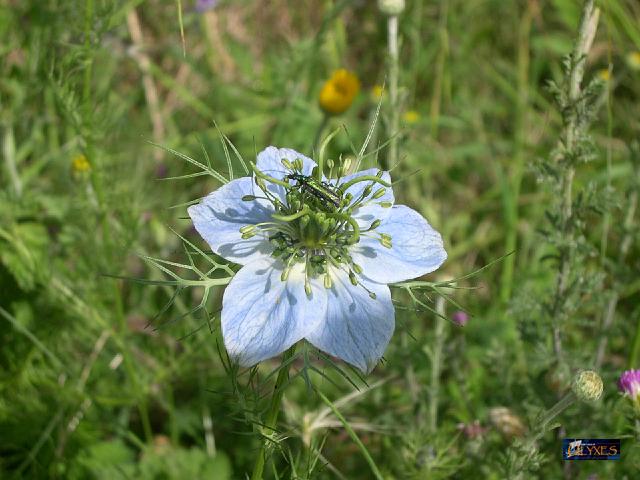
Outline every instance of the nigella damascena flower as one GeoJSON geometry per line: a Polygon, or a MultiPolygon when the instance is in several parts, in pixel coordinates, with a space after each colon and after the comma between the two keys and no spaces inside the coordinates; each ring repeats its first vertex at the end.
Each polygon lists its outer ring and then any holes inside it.
{"type": "Polygon", "coordinates": [[[618,382],[618,387],[621,392],[632,399],[640,402],[640,370],[634,369],[623,372],[618,382]]]}
{"type": "Polygon", "coordinates": [[[188,209],[196,229],[217,255],[242,266],[224,292],[221,320],[223,338],[228,353],[243,366],[250,366],[277,355],[304,338],[321,351],[340,358],[366,372],[370,371],[382,356],[394,330],[394,309],[388,284],[414,278],[436,270],[447,259],[441,237],[419,213],[403,205],[395,205],[389,172],[371,169],[334,179],[317,178],[317,165],[313,160],[293,150],[269,147],[258,155],[253,177],[234,179],[188,209]]]}

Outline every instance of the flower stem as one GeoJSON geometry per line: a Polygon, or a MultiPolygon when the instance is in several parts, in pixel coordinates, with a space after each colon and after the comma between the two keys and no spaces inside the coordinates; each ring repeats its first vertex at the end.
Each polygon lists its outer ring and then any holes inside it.
{"type": "Polygon", "coordinates": [[[445,320],[441,316],[445,316],[445,299],[441,296],[436,299],[436,310],[437,314],[435,318],[435,322],[434,341],[432,349],[430,353],[431,361],[431,370],[429,396],[429,431],[435,434],[437,428],[438,406],[438,402],[440,387],[440,379],[442,360],[442,353],[445,340],[445,320]]]}
{"type": "Polygon", "coordinates": [[[398,15],[393,15],[388,18],[388,36],[389,62],[389,80],[390,110],[390,132],[391,136],[389,146],[388,165],[383,165],[384,169],[388,169],[396,164],[398,159],[398,140],[397,136],[399,123],[399,116],[398,87],[399,65],[398,28],[398,15]]]}
{"type": "MultiPolygon", "coordinates": [[[[292,363],[291,359],[295,353],[296,345],[295,345],[285,352],[276,381],[265,423],[264,429],[267,430],[266,435],[270,435],[275,430],[280,410],[281,401],[283,396],[285,383],[288,381],[290,367],[292,363]]],[[[268,440],[264,440],[255,463],[252,475],[250,480],[261,480],[263,477],[263,472],[266,460],[266,447],[268,440]]]]}
{"type": "Polygon", "coordinates": [[[365,446],[359,438],[353,429],[344,417],[330,400],[318,390],[315,390],[324,403],[327,405],[342,424],[353,441],[357,444],[370,467],[374,476],[378,480],[382,480],[384,479],[373,459],[365,446]]]}
{"type": "MultiPolygon", "coordinates": [[[[552,314],[553,322],[553,347],[557,362],[562,363],[563,354],[562,347],[561,329],[565,314],[564,304],[570,284],[572,259],[574,255],[574,239],[572,187],[575,174],[575,168],[571,162],[563,171],[560,184],[561,196],[559,208],[560,220],[560,226],[566,245],[560,253],[559,264],[552,314]]],[[[571,58],[571,66],[569,74],[567,93],[569,103],[574,105],[579,101],[581,94],[581,84],[583,80],[586,58],[595,37],[599,15],[599,9],[594,6],[594,0],[587,0],[584,4],[578,37],[571,58]]],[[[571,153],[577,149],[581,130],[585,128],[580,123],[577,112],[568,117],[561,138],[562,150],[571,153]]]]}

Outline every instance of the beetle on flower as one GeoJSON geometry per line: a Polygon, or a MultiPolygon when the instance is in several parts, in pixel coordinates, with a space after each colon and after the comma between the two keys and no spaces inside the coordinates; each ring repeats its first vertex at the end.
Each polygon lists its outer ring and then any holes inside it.
{"type": "Polygon", "coordinates": [[[304,339],[319,349],[367,372],[371,371],[383,354],[394,330],[394,310],[388,285],[424,275],[437,269],[446,259],[442,238],[419,213],[403,205],[395,205],[389,172],[372,169],[327,179],[313,160],[291,149],[269,147],[258,155],[253,176],[234,179],[187,209],[196,229],[217,255],[242,266],[225,290],[221,318],[222,330],[225,346],[230,356],[243,366],[250,366],[279,354],[304,339]]]}

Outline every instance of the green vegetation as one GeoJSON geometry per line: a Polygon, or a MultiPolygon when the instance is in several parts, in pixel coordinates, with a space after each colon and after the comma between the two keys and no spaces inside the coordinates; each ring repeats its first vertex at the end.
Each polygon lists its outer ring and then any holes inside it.
{"type": "Polygon", "coordinates": [[[0,7],[0,478],[243,479],[264,468],[264,478],[388,479],[491,478],[633,478],[640,469],[640,416],[615,385],[623,370],[640,367],[640,250],[637,206],[640,180],[640,4],[632,0],[573,1],[409,0],[396,21],[383,15],[372,0],[220,0],[215,8],[199,13],[191,0],[3,0],[0,7]],[[252,369],[240,369],[228,362],[220,332],[220,304],[227,278],[238,270],[212,255],[192,227],[185,208],[230,179],[247,175],[257,152],[269,145],[292,148],[310,155],[322,147],[328,168],[353,160],[368,137],[362,168],[390,167],[397,200],[421,212],[443,236],[449,259],[436,273],[394,289],[397,328],[381,364],[367,377],[306,345],[252,369]],[[620,461],[561,462],[561,438],[622,438],[620,461]],[[324,82],[341,67],[357,74],[360,92],[345,113],[325,115],[317,102],[324,82]],[[573,401],[571,380],[580,369],[596,369],[605,384],[601,399],[591,402],[573,401]],[[465,326],[452,314],[463,309],[471,314],[465,326]]]}

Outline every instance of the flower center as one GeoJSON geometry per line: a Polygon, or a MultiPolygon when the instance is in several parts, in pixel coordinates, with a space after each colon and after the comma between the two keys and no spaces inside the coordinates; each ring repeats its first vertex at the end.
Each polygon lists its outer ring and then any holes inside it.
{"type": "MultiPolygon", "coordinates": [[[[359,176],[339,185],[340,178],[334,183],[317,180],[316,169],[310,177],[302,173],[302,160],[292,162],[283,158],[282,162],[288,172],[281,181],[255,169],[255,181],[265,197],[246,196],[243,200],[252,201],[259,198],[268,200],[275,209],[270,222],[242,227],[240,231],[245,239],[260,233],[264,234],[273,246],[272,256],[281,260],[285,266],[280,279],[286,280],[292,267],[298,263],[305,263],[305,290],[309,296],[311,292],[309,278],[324,276],[324,288],[332,288],[330,270],[335,267],[347,273],[353,286],[360,284],[356,275],[362,274],[362,268],[354,262],[348,250],[360,241],[361,236],[377,236],[383,246],[391,249],[391,236],[375,232],[381,223],[378,219],[373,220],[369,226],[363,229],[352,215],[357,209],[375,202],[384,207],[391,207],[390,202],[378,201],[385,193],[385,188],[391,185],[381,179],[382,172],[375,176],[359,176]],[[267,182],[285,188],[284,199],[267,188],[267,182]],[[356,197],[346,190],[360,182],[367,182],[356,197]]],[[[374,294],[369,292],[373,299],[374,294]]]]}

